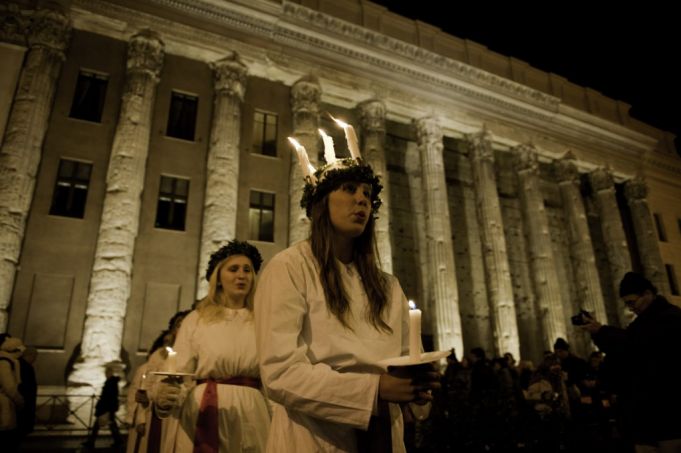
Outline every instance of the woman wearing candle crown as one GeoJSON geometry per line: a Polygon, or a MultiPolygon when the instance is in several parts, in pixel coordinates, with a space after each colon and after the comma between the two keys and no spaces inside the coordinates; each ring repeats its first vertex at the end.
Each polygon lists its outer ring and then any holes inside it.
{"type": "MultiPolygon", "coordinates": [[[[408,310],[407,301],[397,279],[379,270],[374,252],[374,217],[380,204],[379,194],[381,187],[371,168],[359,159],[330,160],[327,148],[327,165],[308,175],[301,204],[311,221],[311,238],[297,243],[273,257],[263,272],[255,298],[256,326],[261,374],[269,398],[275,403],[267,450],[271,452],[305,452],[404,451],[401,409],[397,403],[430,400],[429,390],[438,386],[435,372],[427,377],[432,380],[417,386],[408,378],[399,378],[386,373],[378,362],[384,359],[405,355],[408,350],[408,310]]],[[[306,151],[296,143],[299,154],[306,151]]]]}
{"type": "Polygon", "coordinates": [[[270,419],[267,402],[261,390],[255,340],[252,298],[255,276],[263,261],[257,249],[246,242],[232,241],[211,256],[206,274],[209,285],[208,294],[183,321],[174,346],[177,353],[177,372],[193,372],[197,379],[183,402],[184,391],[176,384],[165,383],[159,391],[159,404],[172,416],[178,417],[179,423],[174,445],[174,452],[263,452],[265,448],[270,419]]]}

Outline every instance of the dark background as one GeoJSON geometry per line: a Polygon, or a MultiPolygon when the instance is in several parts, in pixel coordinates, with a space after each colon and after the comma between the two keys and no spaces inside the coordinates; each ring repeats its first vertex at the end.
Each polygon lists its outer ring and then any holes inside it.
{"type": "Polygon", "coordinates": [[[658,128],[674,133],[677,152],[681,156],[681,72],[681,34],[678,16],[672,12],[672,3],[665,5],[654,2],[635,2],[633,6],[626,6],[622,3],[607,5],[595,1],[591,3],[553,3],[525,5],[516,3],[477,2],[481,6],[473,6],[458,2],[427,0],[409,1],[371,0],[397,14],[431,24],[456,37],[475,41],[498,53],[520,59],[541,70],[555,73],[579,85],[592,88],[611,98],[623,101],[631,105],[630,116],[658,128]],[[546,10],[546,5],[551,5],[553,11],[546,10]]]}

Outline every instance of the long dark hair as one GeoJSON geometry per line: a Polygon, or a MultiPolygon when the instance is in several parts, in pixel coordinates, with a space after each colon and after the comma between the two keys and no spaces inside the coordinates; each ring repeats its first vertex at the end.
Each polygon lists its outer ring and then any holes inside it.
{"type": "MultiPolygon", "coordinates": [[[[346,291],[341,280],[332,245],[332,238],[334,229],[330,219],[327,194],[312,206],[311,213],[311,234],[310,239],[312,251],[320,267],[320,279],[324,292],[328,309],[345,327],[349,328],[346,317],[349,309],[349,303],[346,291]]],[[[383,320],[382,315],[388,304],[387,289],[387,279],[377,266],[377,255],[374,237],[375,218],[371,214],[362,235],[354,239],[352,256],[369,301],[368,320],[378,330],[393,332],[389,325],[383,320]]]]}

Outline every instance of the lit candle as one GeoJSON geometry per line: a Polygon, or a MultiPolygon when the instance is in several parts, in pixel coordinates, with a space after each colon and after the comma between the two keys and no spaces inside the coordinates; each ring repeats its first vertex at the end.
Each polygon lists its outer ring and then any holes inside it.
{"type": "Polygon", "coordinates": [[[320,129],[319,128],[319,132],[322,137],[324,145],[324,157],[327,164],[332,164],[336,161],[336,157],[334,147],[333,138],[327,134],[326,134],[324,130],[320,129]]]}
{"type": "Polygon", "coordinates": [[[297,154],[299,163],[304,177],[308,176],[314,180],[314,173],[315,169],[311,164],[308,157],[307,152],[304,146],[300,144],[297,140],[291,137],[288,137],[289,142],[292,144],[297,154]]]}
{"type": "Polygon", "coordinates": [[[415,359],[420,358],[421,352],[421,310],[417,309],[415,304],[411,299],[409,302],[410,311],[409,309],[409,352],[410,358],[415,359]]]}
{"type": "Polygon", "coordinates": [[[177,354],[172,347],[166,347],[167,353],[167,357],[165,363],[165,367],[167,372],[171,373],[175,373],[177,370],[177,354]]]}
{"type": "Polygon", "coordinates": [[[332,117],[332,118],[338,125],[344,129],[344,131],[348,147],[352,158],[356,160],[361,158],[359,147],[358,139],[353,126],[332,117]]]}

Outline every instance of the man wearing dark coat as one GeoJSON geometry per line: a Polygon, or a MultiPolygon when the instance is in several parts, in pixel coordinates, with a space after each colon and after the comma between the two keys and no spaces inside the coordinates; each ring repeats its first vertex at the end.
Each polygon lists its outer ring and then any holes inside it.
{"type": "Polygon", "coordinates": [[[638,452],[681,452],[681,362],[681,308],[674,305],[658,294],[655,286],[640,274],[629,272],[622,279],[619,292],[622,300],[631,311],[637,315],[634,321],[625,329],[600,324],[594,319],[586,317],[587,324],[582,328],[590,333],[595,344],[606,353],[606,362],[611,369],[614,382],[612,388],[617,395],[622,417],[623,433],[630,436],[638,452]]]}

